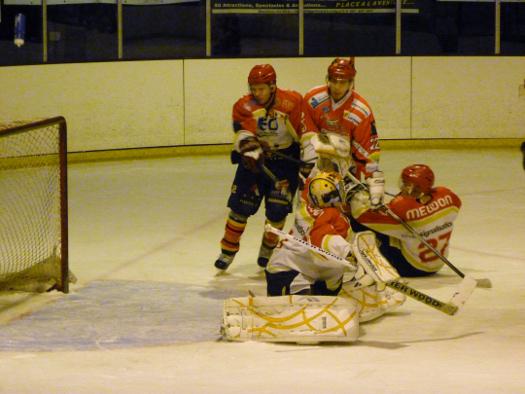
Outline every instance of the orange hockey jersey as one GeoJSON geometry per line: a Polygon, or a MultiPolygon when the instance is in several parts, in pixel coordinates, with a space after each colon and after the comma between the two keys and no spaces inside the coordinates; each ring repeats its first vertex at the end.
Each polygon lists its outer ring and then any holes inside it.
{"type": "Polygon", "coordinates": [[[354,90],[350,90],[345,97],[336,103],[332,99],[329,94],[328,87],[324,85],[311,89],[305,96],[303,102],[303,115],[302,134],[324,132],[333,132],[346,136],[349,140],[352,158],[356,167],[356,175],[370,176],[378,167],[379,156],[380,152],[377,132],[373,113],[367,101],[354,90]]]}
{"type": "Polygon", "coordinates": [[[301,124],[301,114],[302,96],[297,92],[290,90],[286,90],[277,88],[273,105],[268,109],[258,103],[251,94],[243,96],[233,105],[233,129],[235,133],[234,149],[238,151],[240,141],[247,138],[256,137],[272,150],[278,150],[288,148],[294,141],[298,143],[301,124]]]}

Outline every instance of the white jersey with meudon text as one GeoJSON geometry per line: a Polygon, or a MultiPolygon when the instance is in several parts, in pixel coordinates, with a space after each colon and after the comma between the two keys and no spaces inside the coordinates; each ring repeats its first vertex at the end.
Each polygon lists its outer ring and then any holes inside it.
{"type": "MultiPolygon", "coordinates": [[[[461,205],[461,201],[457,195],[445,187],[434,187],[431,192],[431,200],[424,204],[413,198],[399,195],[392,200],[388,205],[390,209],[419,233],[425,240],[429,244],[440,252],[443,256],[447,256],[449,251],[449,242],[457,215],[461,205]]],[[[418,238],[407,230],[397,221],[389,216],[385,212],[368,210],[356,218],[362,225],[380,233],[389,235],[390,245],[400,249],[407,262],[417,269],[427,272],[437,272],[444,264],[440,258],[418,238]]]]}

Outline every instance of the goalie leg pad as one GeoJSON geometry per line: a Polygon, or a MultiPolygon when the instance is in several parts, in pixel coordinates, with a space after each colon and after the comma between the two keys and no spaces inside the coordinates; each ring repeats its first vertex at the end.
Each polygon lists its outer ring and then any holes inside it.
{"type": "Polygon", "coordinates": [[[251,340],[273,342],[294,342],[302,344],[314,344],[322,342],[352,342],[356,340],[359,334],[359,321],[357,305],[354,300],[348,298],[325,296],[296,296],[262,297],[248,297],[227,299],[224,304],[223,319],[221,331],[224,338],[231,341],[247,341],[251,340]]]}
{"type": "Polygon", "coordinates": [[[352,252],[359,265],[363,267],[366,273],[372,277],[375,281],[384,283],[396,280],[400,277],[398,273],[380,252],[377,246],[375,234],[371,231],[357,232],[352,243],[352,252]]]}
{"type": "Polygon", "coordinates": [[[380,291],[374,285],[355,290],[353,287],[346,287],[343,284],[343,288],[339,296],[351,299],[357,303],[359,312],[359,318],[361,323],[368,322],[396,309],[404,303],[406,299],[405,295],[387,287],[380,291]]]}

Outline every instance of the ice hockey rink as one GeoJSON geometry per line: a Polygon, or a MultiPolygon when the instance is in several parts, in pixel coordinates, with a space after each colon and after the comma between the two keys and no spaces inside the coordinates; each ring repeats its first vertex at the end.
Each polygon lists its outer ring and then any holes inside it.
{"type": "MultiPolygon", "coordinates": [[[[396,192],[398,174],[404,166],[415,163],[429,164],[436,174],[436,183],[452,188],[464,202],[451,241],[450,260],[464,272],[478,278],[491,278],[493,289],[476,289],[463,309],[455,316],[449,316],[411,300],[392,313],[362,326],[360,340],[351,344],[300,345],[247,342],[233,343],[220,341],[219,330],[223,300],[228,297],[265,294],[264,275],[255,263],[263,224],[262,211],[250,220],[237,258],[226,275],[216,276],[213,263],[218,254],[227,212],[225,205],[234,171],[225,154],[71,164],[69,168],[69,218],[70,268],[79,279],[67,296],[55,292],[33,296],[0,296],[0,393],[399,393],[525,393],[525,173],[521,166],[522,157],[518,147],[491,149],[383,149],[381,164],[386,174],[388,191],[396,192]]],[[[410,285],[442,300],[448,300],[461,279],[446,266],[436,277],[409,280],[410,285]]]]}

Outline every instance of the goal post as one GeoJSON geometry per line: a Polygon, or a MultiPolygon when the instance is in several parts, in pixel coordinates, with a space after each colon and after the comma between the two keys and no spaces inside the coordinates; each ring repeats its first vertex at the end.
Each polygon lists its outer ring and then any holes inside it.
{"type": "Polygon", "coordinates": [[[69,289],[68,244],[67,166],[67,127],[65,118],[60,116],[41,120],[24,122],[0,123],[0,291],[18,291],[41,292],[54,289],[67,293],[69,289]]]}

